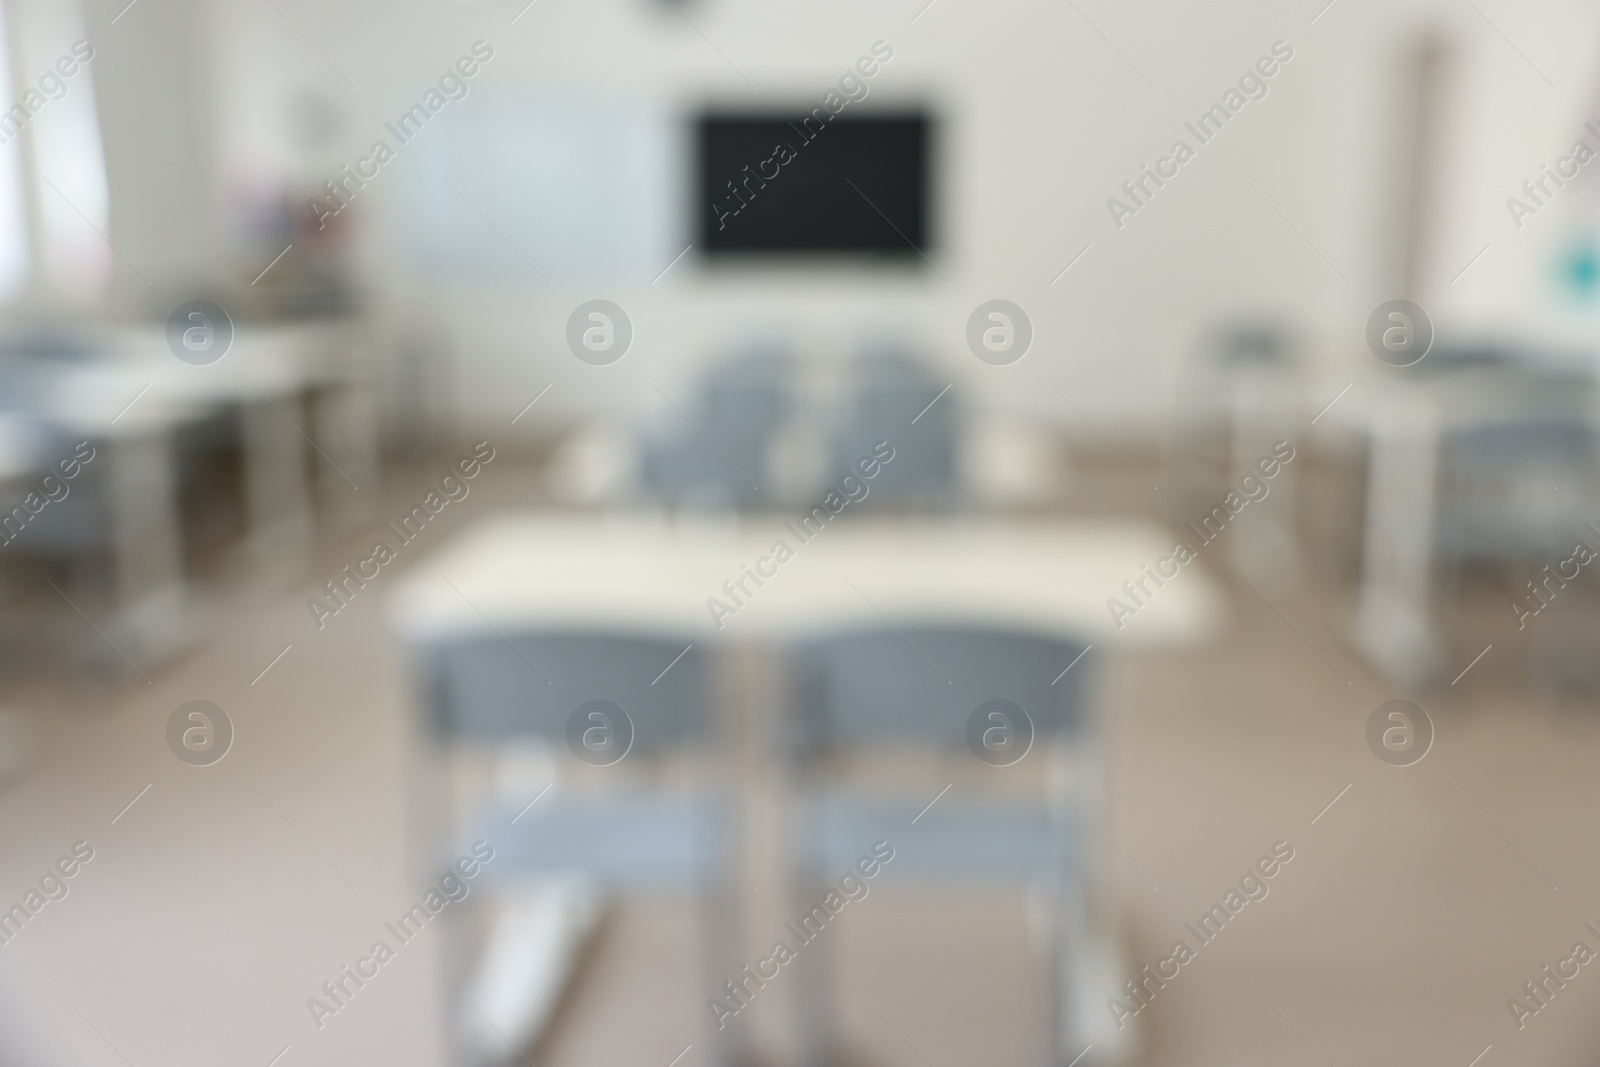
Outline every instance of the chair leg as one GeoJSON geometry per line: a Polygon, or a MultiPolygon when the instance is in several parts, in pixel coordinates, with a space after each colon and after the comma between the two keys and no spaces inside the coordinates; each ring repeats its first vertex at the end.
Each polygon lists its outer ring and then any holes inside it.
{"type": "Polygon", "coordinates": [[[1093,964],[1094,951],[1085,896],[1079,887],[1057,885],[1051,888],[1048,902],[1047,975],[1045,986],[1048,1002],[1044,1015],[1048,1031],[1042,1044],[1045,1051],[1045,1062],[1054,1067],[1064,1067],[1078,1059],[1091,1039],[1086,1033],[1082,1012],[1087,990],[1080,988],[1093,964]]]}
{"type": "MultiPolygon", "coordinates": [[[[818,931],[810,942],[796,946],[797,986],[798,1001],[796,1019],[799,1031],[800,1064],[804,1067],[826,1067],[834,1061],[835,1045],[832,1019],[830,982],[831,972],[827,949],[828,931],[818,931]]],[[[802,891],[791,896],[793,901],[803,902],[821,898],[822,893],[810,891],[810,882],[802,879],[798,882],[802,891]]]]}
{"type": "Polygon", "coordinates": [[[714,1067],[739,1067],[747,1060],[743,1028],[738,1019],[718,1019],[710,1004],[712,998],[724,999],[723,984],[737,974],[738,935],[737,910],[738,893],[725,880],[701,887],[698,897],[703,982],[709,991],[705,1001],[696,1008],[705,1013],[702,1017],[707,1033],[708,1062],[714,1067]]]}
{"type": "Polygon", "coordinates": [[[1065,921],[1062,894],[1053,887],[1044,894],[1037,911],[1042,914],[1045,950],[1042,968],[1041,988],[1045,1001],[1042,1013],[1044,1030],[1040,1044],[1040,1062],[1047,1067],[1063,1067],[1066,1062],[1062,1057],[1067,997],[1067,948],[1065,944],[1065,921]]]}

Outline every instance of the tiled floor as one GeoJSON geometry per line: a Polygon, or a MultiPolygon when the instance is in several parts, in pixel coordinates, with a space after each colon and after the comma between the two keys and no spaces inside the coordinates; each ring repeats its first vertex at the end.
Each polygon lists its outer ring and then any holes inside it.
{"type": "MultiPolygon", "coordinates": [[[[1274,842],[1289,841],[1295,858],[1137,1017],[1141,1065],[1425,1063],[1464,1067],[1491,1045],[1481,1063],[1589,1064],[1600,1045],[1600,976],[1585,968],[1519,1031],[1505,1002],[1581,939],[1600,949],[1584,920],[1600,921],[1600,856],[1593,826],[1600,803],[1600,706],[1545,706],[1527,694],[1524,639],[1493,592],[1470,588],[1451,608],[1456,663],[1495,646],[1456,686],[1417,695],[1390,691],[1347,650],[1348,599],[1313,586],[1264,604],[1247,586],[1231,587],[1232,627],[1205,648],[1105,656],[1097,670],[1114,799],[1100,856],[1118,898],[1128,975],[1162,957],[1274,842]],[[1396,695],[1416,698],[1432,715],[1438,735],[1426,760],[1408,768],[1385,766],[1367,750],[1363,729],[1374,707],[1396,695]]],[[[238,592],[202,644],[180,660],[121,687],[17,685],[4,698],[40,724],[44,751],[31,773],[0,790],[0,905],[9,906],[79,839],[96,855],[0,954],[0,1062],[27,1065],[238,1063],[320,1064],[445,1062],[444,1018],[459,1007],[434,930],[408,945],[319,1030],[305,1000],[367,949],[430,878],[420,828],[439,820],[418,773],[406,662],[383,625],[378,584],[318,632],[298,591],[238,592]],[[230,756],[208,769],[182,765],[165,748],[164,725],[174,706],[200,696],[222,705],[238,729],[230,756]],[[291,651],[252,684],[285,643],[291,651]]],[[[835,929],[840,1033],[852,1060],[885,1064],[1032,1063],[1039,994],[1020,899],[907,897],[882,892],[846,913],[835,929]]],[[[541,1066],[632,1064],[705,1063],[704,1005],[690,909],[670,902],[620,907],[603,926],[550,1039],[527,1057],[541,1066]]],[[[746,945],[764,947],[791,907],[778,890],[777,791],[754,797],[751,872],[758,885],[740,916],[746,945]]],[[[789,1063],[793,1048],[792,991],[776,981],[740,1020],[760,1060],[789,1063]]],[[[453,529],[506,500],[525,498],[532,474],[508,463],[452,516],[453,529]]]]}

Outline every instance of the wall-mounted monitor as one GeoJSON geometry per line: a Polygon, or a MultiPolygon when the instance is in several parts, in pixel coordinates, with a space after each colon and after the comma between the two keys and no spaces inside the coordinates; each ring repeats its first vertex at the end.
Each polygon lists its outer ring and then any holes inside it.
{"type": "Polygon", "coordinates": [[[697,176],[693,184],[699,248],[714,260],[759,254],[881,257],[922,263],[930,242],[930,122],[924,114],[907,112],[831,115],[821,106],[813,112],[775,113],[710,113],[697,121],[697,176]]]}

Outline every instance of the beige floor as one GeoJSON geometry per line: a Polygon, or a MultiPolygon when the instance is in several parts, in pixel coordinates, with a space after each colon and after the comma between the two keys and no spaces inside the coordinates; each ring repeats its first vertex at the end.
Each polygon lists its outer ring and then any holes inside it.
{"type": "MultiPolygon", "coordinates": [[[[1453,659],[1462,667],[1487,643],[1495,646],[1453,689],[1411,695],[1388,690],[1347,650],[1348,598],[1316,585],[1265,604],[1247,587],[1230,587],[1234,623],[1214,644],[1184,651],[1109,655],[1094,665],[1114,782],[1106,868],[1118,891],[1130,967],[1152,963],[1277,840],[1292,843],[1295,859],[1137,1018],[1140,1065],[1468,1063],[1544,1065],[1589,1064],[1600,1045],[1600,968],[1586,968],[1519,1032],[1505,1002],[1580,939],[1600,948],[1582,923],[1599,920],[1600,706],[1544,704],[1527,694],[1524,639],[1493,591],[1472,587],[1453,603],[1453,659]],[[1433,715],[1438,737],[1427,759],[1407,769],[1384,766],[1365,747],[1364,724],[1379,702],[1412,695],[1433,715]]],[[[44,747],[34,770],[0,790],[0,905],[8,906],[77,840],[91,842],[96,856],[0,955],[0,1064],[241,1064],[320,1064],[445,1062],[444,1018],[460,1008],[437,931],[427,930],[319,1030],[305,1000],[373,942],[428,881],[427,856],[411,831],[435,815],[418,787],[406,662],[381,622],[381,581],[318,633],[298,589],[236,591],[193,652],[126,685],[16,685],[5,700],[34,714],[44,747]],[[198,696],[218,702],[236,722],[234,751],[212,768],[185,767],[167,752],[162,730],[175,705],[198,696]],[[289,643],[290,651],[257,682],[251,680],[289,643]]],[[[846,984],[835,993],[844,1044],[856,1061],[885,1064],[1031,1063],[1039,995],[1019,900],[922,899],[882,893],[850,909],[830,932],[846,984]]],[[[664,1067],[693,1042],[681,1065],[704,1063],[704,1007],[689,909],[672,903],[621,907],[604,926],[548,1041],[527,1056],[541,1067],[631,1063],[664,1067]]],[[[741,915],[747,946],[765,946],[791,907],[776,887],[779,845],[763,832],[748,855],[757,884],[741,915]]],[[[792,991],[778,980],[741,1019],[761,1060],[789,1063],[793,1046],[792,991]]],[[[448,518],[457,526],[501,503],[528,497],[532,472],[506,463],[448,518]]],[[[328,550],[320,566],[331,573],[366,539],[328,550]]],[[[774,810],[758,797],[758,825],[774,810]]]]}

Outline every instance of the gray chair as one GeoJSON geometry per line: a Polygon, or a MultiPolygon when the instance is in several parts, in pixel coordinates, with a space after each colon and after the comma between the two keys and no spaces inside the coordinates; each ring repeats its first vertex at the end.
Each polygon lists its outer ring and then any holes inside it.
{"type": "MultiPolygon", "coordinates": [[[[796,905],[804,908],[880,839],[896,851],[877,877],[879,884],[946,888],[1022,886],[1044,890],[1052,902],[1048,963],[1049,1033],[1044,1043],[1050,1063],[1065,1064],[1067,952],[1087,931],[1083,851],[1068,796],[1052,784],[1037,803],[993,792],[973,797],[970,786],[958,786],[929,806],[938,784],[917,795],[857,787],[828,772],[831,756],[851,752],[917,749],[933,754],[964,754],[992,726],[1010,727],[1010,735],[995,735],[991,764],[1050,758],[1050,750],[1076,749],[1079,760],[1092,754],[1083,706],[1084,664],[1062,674],[1085,650],[1079,643],[1024,633],[979,628],[908,626],[837,634],[796,647],[791,655],[792,703],[790,750],[802,797],[797,822],[793,885],[796,905]],[[1031,719],[1031,748],[1023,748],[1021,723],[993,720],[979,709],[997,699],[1014,703],[1031,719]]],[[[805,1032],[813,1039],[805,1062],[822,1063],[830,1056],[826,964],[819,939],[804,970],[805,1032]]],[[[1086,809],[1093,802],[1085,792],[1077,803],[1086,809]]]]}
{"type": "Polygon", "coordinates": [[[878,442],[887,441],[895,449],[894,458],[872,481],[870,494],[859,505],[868,508],[884,507],[942,509],[953,507],[959,498],[958,432],[960,416],[956,399],[951,395],[939,396],[945,385],[903,352],[881,351],[864,356],[855,367],[855,379],[845,415],[834,428],[830,448],[829,472],[852,472],[860,459],[871,455],[878,442]]]}
{"type": "Polygon", "coordinates": [[[648,495],[670,503],[730,507],[754,507],[773,502],[768,454],[774,437],[795,405],[790,384],[791,364],[781,353],[761,351],[734,358],[713,368],[701,384],[686,416],[694,425],[683,425],[682,418],[668,433],[644,441],[640,462],[641,484],[648,495]]]}
{"type": "MultiPolygon", "coordinates": [[[[1498,566],[1507,575],[1513,597],[1533,602],[1521,584],[1530,577],[1538,584],[1540,568],[1569,556],[1578,540],[1596,544],[1588,525],[1600,511],[1600,425],[1596,425],[1600,391],[1589,368],[1543,363],[1530,354],[1488,345],[1444,349],[1418,366],[1440,357],[1425,373],[1444,384],[1456,413],[1438,441],[1436,511],[1432,525],[1432,548],[1450,583],[1459,585],[1467,567],[1498,566]]],[[[1565,589],[1541,625],[1531,626],[1529,668],[1533,686],[1548,693],[1592,691],[1600,682],[1592,651],[1592,610],[1580,588],[1565,589]]]]}
{"type": "Polygon", "coordinates": [[[1600,503],[1600,436],[1587,413],[1558,412],[1547,418],[1518,418],[1469,428],[1450,435],[1442,442],[1442,471],[1436,541],[1440,557],[1453,562],[1492,561],[1524,558],[1545,559],[1570,550],[1600,503]]]}
{"type": "MultiPolygon", "coordinates": [[[[1281,440],[1299,441],[1308,412],[1301,412],[1306,388],[1303,344],[1286,326],[1272,321],[1245,318],[1221,323],[1198,338],[1192,352],[1179,362],[1170,394],[1162,461],[1165,476],[1159,476],[1169,520],[1178,525],[1214,508],[1250,469],[1281,440]]],[[[1270,589],[1292,585],[1305,564],[1295,522],[1297,489],[1304,472],[1298,464],[1282,468],[1272,482],[1270,497],[1252,506],[1250,521],[1230,530],[1224,548],[1230,566],[1239,574],[1270,589]]]]}
{"type": "Polygon", "coordinates": [[[1161,482],[1176,489],[1168,503],[1172,520],[1182,522],[1221,499],[1238,477],[1238,468],[1249,466],[1257,457],[1264,437],[1269,447],[1284,422],[1274,412],[1297,409],[1302,348],[1284,326],[1267,320],[1241,319],[1223,322],[1204,332],[1177,366],[1162,460],[1167,475],[1161,482]]]}
{"type": "MultiPolygon", "coordinates": [[[[672,752],[715,753],[710,720],[710,668],[698,647],[683,651],[690,641],[610,632],[560,629],[493,632],[452,637],[421,650],[423,683],[432,733],[443,742],[501,743],[517,739],[543,739],[576,769],[580,751],[592,754],[584,762],[604,767],[627,758],[630,766],[672,752]],[[606,701],[625,711],[631,730],[606,706],[580,711],[592,701],[606,701]]],[[[730,912],[733,902],[730,859],[735,826],[716,790],[670,793],[635,782],[615,790],[554,793],[523,809],[496,804],[475,818],[453,848],[481,837],[495,847],[496,860],[484,868],[484,878],[501,883],[580,872],[610,890],[628,893],[695,894],[702,914],[703,980],[710,990],[736,970],[730,912]]],[[[718,1060],[733,1059],[732,1035],[720,1034],[714,1046],[718,1060]]]]}
{"type": "Polygon", "coordinates": [[[1442,347],[1416,367],[1425,381],[1437,382],[1457,413],[1441,437],[1434,545],[1440,557],[1452,563],[1539,559],[1570,548],[1600,504],[1600,431],[1596,425],[1597,382],[1586,362],[1546,362],[1542,354],[1484,343],[1442,347]]]}

